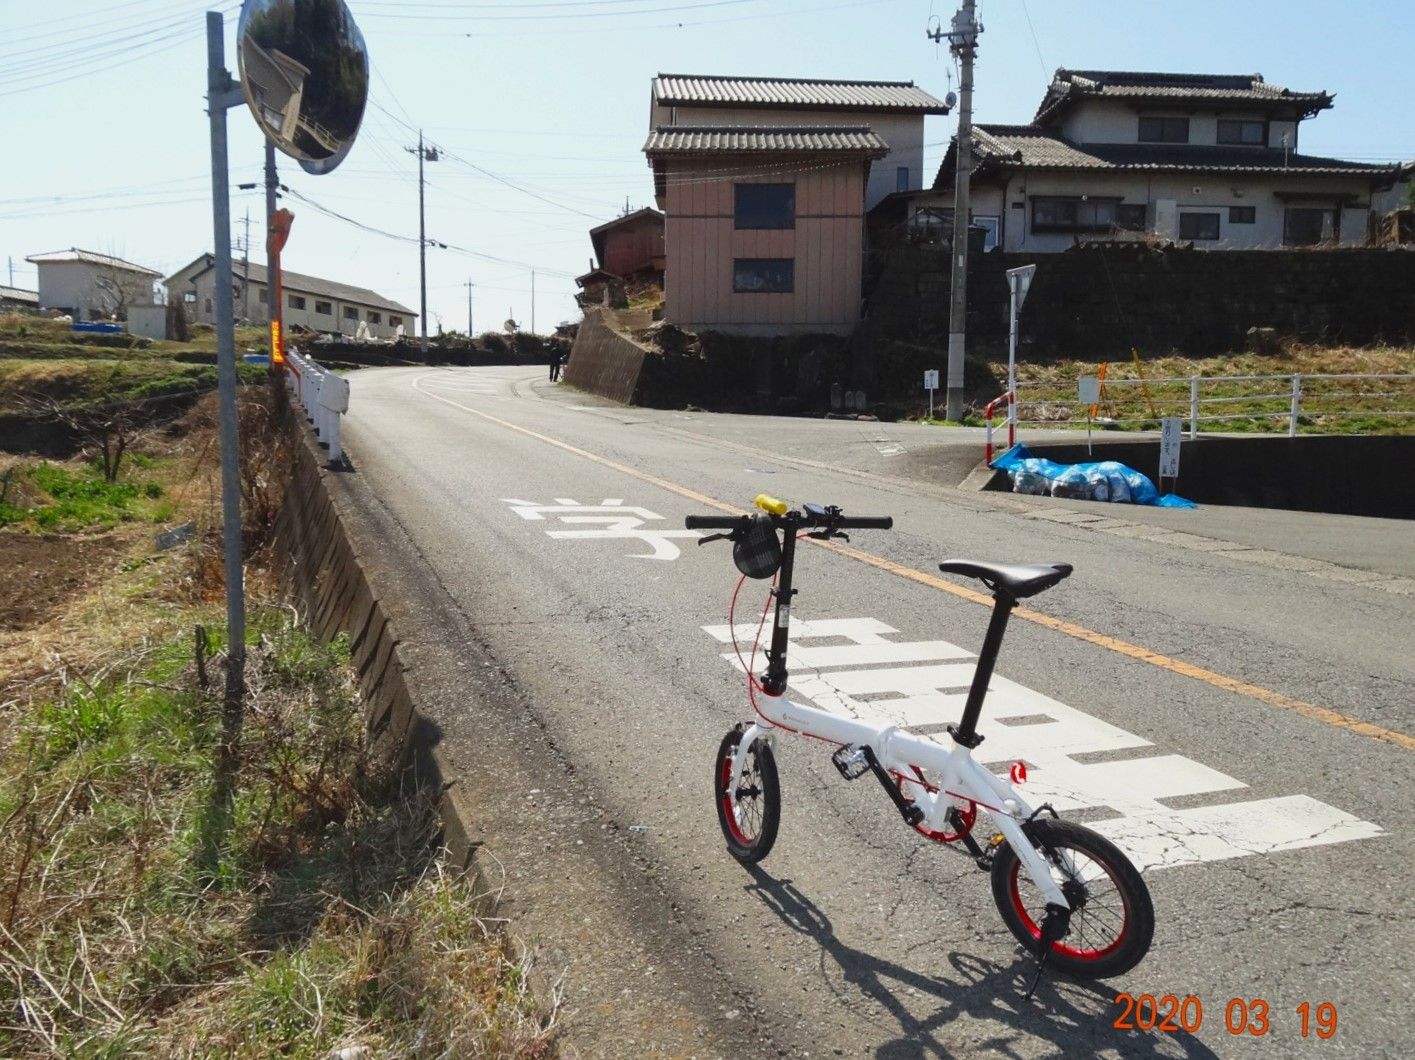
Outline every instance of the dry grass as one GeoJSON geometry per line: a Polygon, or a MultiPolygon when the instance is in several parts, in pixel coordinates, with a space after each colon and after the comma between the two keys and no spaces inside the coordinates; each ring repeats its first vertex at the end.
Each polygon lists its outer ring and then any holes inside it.
{"type": "MultiPolygon", "coordinates": [[[[379,1056],[555,1056],[554,1005],[543,1009],[526,989],[529,961],[488,916],[492,902],[438,867],[433,808],[422,795],[375,790],[345,645],[315,644],[290,608],[252,604],[248,656],[249,698],[234,769],[224,769],[220,661],[219,481],[210,407],[197,407],[157,458],[177,519],[194,519],[198,532],[188,546],[154,553],[147,527],[119,527],[125,560],[41,626],[0,637],[0,928],[0,1056],[322,1056],[341,1045],[362,1044],[379,1056]],[[193,661],[193,626],[201,622],[217,633],[205,686],[193,661]]],[[[273,446],[256,444],[246,454],[247,545],[267,541],[283,484],[273,446]]],[[[273,440],[264,406],[248,402],[241,412],[245,437],[260,444],[273,440]]],[[[276,587],[257,562],[248,570],[249,599],[273,600],[276,587]]]]}
{"type": "MultiPolygon", "coordinates": [[[[1157,428],[1160,415],[1189,415],[1189,377],[1321,375],[1330,374],[1415,374],[1415,348],[1386,346],[1363,348],[1330,347],[1291,342],[1278,354],[1238,353],[1201,358],[1174,356],[1142,358],[1139,368],[1130,360],[1118,359],[1109,364],[1107,381],[1143,378],[1147,385],[1110,385],[1100,414],[1140,428],[1157,428]]],[[[1303,378],[1299,428],[1302,433],[1415,433],[1415,381],[1327,380],[1303,378]]],[[[1291,382],[1281,379],[1248,382],[1214,382],[1201,385],[1202,399],[1223,398],[1222,403],[1202,406],[1201,415],[1213,413],[1239,415],[1244,418],[1203,425],[1205,431],[1287,431],[1291,382]]],[[[1017,365],[1022,420],[1061,426],[1085,415],[1076,402],[1076,381],[1081,376],[1098,374],[1096,361],[1028,362],[1023,356],[1017,365]]],[[[997,378],[1006,378],[1006,363],[990,365],[997,378]]]]}

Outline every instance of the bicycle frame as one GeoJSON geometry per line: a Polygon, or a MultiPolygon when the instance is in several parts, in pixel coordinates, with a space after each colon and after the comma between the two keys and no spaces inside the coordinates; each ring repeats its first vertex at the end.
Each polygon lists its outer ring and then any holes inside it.
{"type": "Polygon", "coordinates": [[[973,758],[972,750],[981,742],[976,725],[1014,601],[998,595],[960,724],[948,726],[955,745],[951,749],[893,725],[878,725],[789,700],[784,696],[789,679],[786,667],[791,603],[796,591],[792,585],[797,526],[789,520],[784,525],[780,577],[772,592],[776,611],[766,673],[761,682],[763,699],[751,698],[757,717],[739,741],[727,789],[729,806],[737,806],[737,790],[750,748],[758,737],[773,742],[777,730],[802,735],[836,745],[868,747],[887,774],[918,789],[909,796],[924,813],[923,825],[940,832],[951,826],[948,817],[954,798],[970,801],[987,810],[1048,903],[1072,908],[1043,858],[1028,839],[1022,827],[1036,811],[1011,784],[987,770],[973,758]],[[911,776],[914,765],[929,770],[937,780],[937,791],[911,776]]]}

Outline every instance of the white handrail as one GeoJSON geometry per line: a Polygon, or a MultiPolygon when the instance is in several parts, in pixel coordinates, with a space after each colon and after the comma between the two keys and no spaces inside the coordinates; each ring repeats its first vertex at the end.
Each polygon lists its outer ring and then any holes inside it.
{"type": "Polygon", "coordinates": [[[338,464],[342,461],[341,420],[348,407],[349,388],[346,380],[299,353],[298,349],[290,348],[286,354],[288,368],[287,381],[293,395],[299,403],[312,424],[321,443],[328,448],[330,464],[338,464]]]}
{"type": "MultiPolygon", "coordinates": [[[[1322,384],[1333,381],[1372,380],[1415,384],[1415,373],[1291,373],[1284,374],[1105,379],[1105,388],[1137,386],[1146,388],[1149,406],[1182,406],[1186,401],[1172,391],[1179,385],[1186,386],[1190,438],[1197,437],[1201,422],[1285,418],[1288,437],[1297,435],[1304,399],[1308,406],[1337,399],[1396,400],[1404,396],[1415,403],[1415,390],[1406,392],[1396,386],[1382,392],[1360,391],[1323,392],[1322,384]],[[1205,385],[1285,381],[1289,385],[1280,392],[1242,395],[1203,397],[1200,390],[1205,385]],[[1237,405],[1245,404],[1281,406],[1241,414],[1203,413],[1203,405],[1237,405]],[[1169,394],[1149,395],[1151,389],[1167,389],[1169,394]]],[[[1411,410],[1333,409],[1322,408],[1320,415],[1333,418],[1363,416],[1404,417],[1415,414],[1411,410]]],[[[1032,404],[1064,405],[1077,403],[1074,398],[1026,401],[1025,390],[1058,385],[1039,381],[1018,382],[1017,405],[1032,404]]],[[[1060,426],[1085,423],[1082,419],[1023,421],[1019,413],[1019,421],[1039,426],[1060,426]]],[[[1108,422],[1123,424],[1146,422],[1155,416],[1113,419],[1108,422]]]]}

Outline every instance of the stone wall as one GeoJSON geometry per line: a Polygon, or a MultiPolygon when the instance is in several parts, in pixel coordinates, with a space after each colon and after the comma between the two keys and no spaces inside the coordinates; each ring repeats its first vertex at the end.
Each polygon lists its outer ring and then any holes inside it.
{"type": "MultiPolygon", "coordinates": [[[[1084,244],[1056,256],[992,253],[970,257],[969,345],[994,354],[1006,349],[1008,300],[1005,270],[1032,263],[1039,266],[1021,316],[1021,338],[1026,355],[1110,358],[1135,348],[1153,355],[1177,350],[1197,356],[1241,349],[1249,327],[1272,327],[1280,334],[1305,340],[1355,345],[1415,341],[1415,250],[1405,248],[1266,251],[1203,251],[1185,247],[1119,243],[1084,244]]],[[[878,280],[871,293],[857,351],[865,353],[870,342],[897,342],[946,350],[950,288],[948,251],[937,247],[905,247],[890,251],[872,269],[878,280]]]]}

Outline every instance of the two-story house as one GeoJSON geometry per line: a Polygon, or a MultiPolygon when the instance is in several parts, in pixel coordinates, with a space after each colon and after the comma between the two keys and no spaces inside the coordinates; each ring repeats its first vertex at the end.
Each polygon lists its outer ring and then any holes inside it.
{"type": "Polygon", "coordinates": [[[920,188],[926,115],[948,113],[945,104],[911,83],[659,75],[653,83],[649,134],[644,149],[654,173],[656,203],[665,215],[665,318],[687,329],[762,334],[814,331],[848,333],[859,320],[865,209],[892,192],[920,188]]]}
{"type": "MultiPolygon", "coordinates": [[[[976,125],[973,130],[972,223],[989,231],[988,243],[1012,251],[1051,252],[1064,250],[1079,240],[1153,237],[1191,242],[1198,248],[1221,249],[1364,243],[1368,236],[1373,194],[1401,177],[1402,166],[1370,164],[1303,154],[1300,149],[1301,123],[1333,105],[1333,96],[1325,91],[1301,92],[1270,84],[1261,76],[1058,70],[1030,125],[976,125]]],[[[945,157],[931,192],[911,197],[910,213],[925,216],[951,210],[957,163],[956,136],[945,157]]]]}

